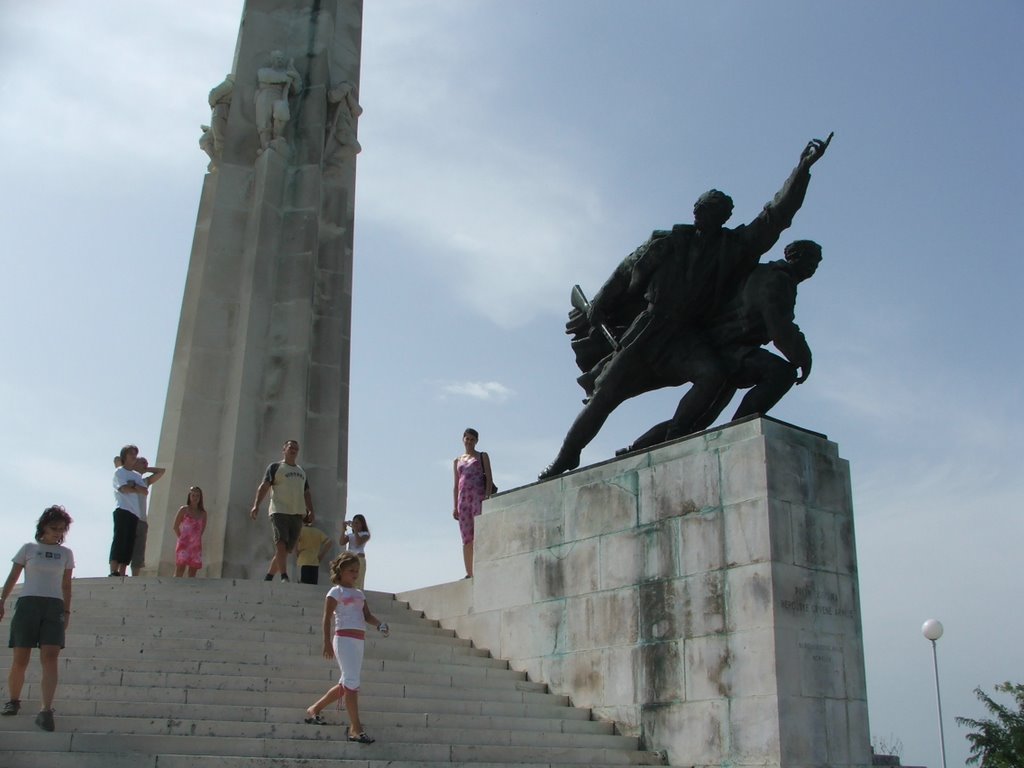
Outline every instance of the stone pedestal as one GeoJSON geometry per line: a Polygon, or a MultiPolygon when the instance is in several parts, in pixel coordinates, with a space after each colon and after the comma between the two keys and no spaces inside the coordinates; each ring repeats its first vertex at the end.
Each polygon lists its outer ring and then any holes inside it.
{"type": "Polygon", "coordinates": [[[248,513],[267,464],[280,459],[282,443],[292,438],[301,442],[300,464],[306,469],[321,530],[336,536],[344,515],[346,494],[353,206],[356,158],[339,154],[330,137],[332,108],[326,93],[341,82],[358,84],[362,0],[246,0],[233,69],[235,85],[227,120],[223,153],[204,180],[156,462],[169,471],[151,494],[147,573],[173,574],[175,538],[170,526],[191,485],[202,487],[210,520],[204,536],[204,575],[215,577],[261,577],[273,553],[265,503],[260,520],[251,523],[248,513]],[[302,77],[302,90],[290,99],[290,116],[283,139],[259,153],[254,104],[258,69],[266,67],[272,51],[281,50],[302,77]]]}
{"type": "Polygon", "coordinates": [[[766,418],[754,418],[643,453],[618,459],[492,498],[476,524],[475,579],[401,594],[412,605],[583,706],[617,722],[623,733],[641,735],[644,748],[665,750],[672,766],[867,766],[871,764],[853,517],[848,464],[825,437],[766,418]]]}

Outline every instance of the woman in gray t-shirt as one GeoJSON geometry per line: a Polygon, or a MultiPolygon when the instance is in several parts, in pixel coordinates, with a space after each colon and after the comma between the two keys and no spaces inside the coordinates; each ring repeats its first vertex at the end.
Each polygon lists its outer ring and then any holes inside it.
{"type": "Polygon", "coordinates": [[[12,662],[8,680],[10,700],[3,705],[0,716],[17,716],[21,705],[20,697],[32,648],[39,647],[42,670],[41,689],[41,709],[34,722],[45,731],[54,731],[53,701],[57,685],[59,653],[64,646],[65,634],[70,618],[71,596],[71,576],[74,565],[73,552],[62,544],[72,520],[63,507],[57,505],[47,508],[37,522],[35,540],[24,545],[12,559],[13,565],[0,594],[0,620],[4,618],[6,602],[24,570],[25,578],[11,623],[9,647],[13,649],[12,662]]]}

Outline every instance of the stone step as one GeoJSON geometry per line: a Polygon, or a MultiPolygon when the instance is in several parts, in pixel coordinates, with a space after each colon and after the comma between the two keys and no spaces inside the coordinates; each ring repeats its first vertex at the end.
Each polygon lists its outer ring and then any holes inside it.
{"type": "MultiPolygon", "coordinates": [[[[266,679],[208,676],[204,679],[178,680],[175,676],[158,673],[140,674],[119,682],[77,683],[73,681],[60,681],[60,697],[84,695],[101,700],[143,700],[157,691],[162,701],[197,701],[203,696],[220,696],[217,700],[232,703],[251,702],[255,695],[273,696],[276,703],[286,699],[291,705],[305,707],[338,680],[304,681],[293,684],[287,679],[266,679]]],[[[466,696],[466,688],[432,685],[379,682],[364,679],[359,692],[367,697],[421,699],[435,701],[466,696]]],[[[532,703],[568,706],[567,697],[549,693],[497,688],[487,688],[473,693],[476,699],[487,702],[532,703]]],[[[38,684],[26,680],[22,700],[36,700],[38,684]]]]}
{"type": "MultiPolygon", "coordinates": [[[[60,732],[120,735],[159,735],[210,736],[233,739],[244,738],[338,740],[344,732],[340,723],[348,723],[347,717],[332,718],[333,725],[324,726],[310,725],[296,719],[277,722],[202,720],[192,718],[85,716],[68,715],[60,712],[60,732]]],[[[394,744],[404,743],[497,746],[587,747],[632,750],[637,749],[637,739],[625,736],[541,730],[533,731],[479,725],[473,729],[458,725],[393,725],[383,716],[371,716],[367,712],[363,717],[363,724],[379,741],[394,744]]],[[[24,724],[12,722],[16,718],[0,718],[0,730],[6,743],[8,735],[24,731],[24,724]]]]}
{"type": "MultiPolygon", "coordinates": [[[[127,626],[171,626],[199,622],[215,624],[222,623],[226,626],[255,628],[291,632],[296,623],[321,628],[324,617],[324,605],[307,606],[293,605],[276,606],[269,610],[246,611],[224,606],[188,608],[159,605],[142,605],[132,608],[122,616],[117,614],[126,607],[111,600],[111,605],[101,606],[102,614],[96,615],[85,613],[79,608],[75,609],[74,624],[77,630],[87,626],[90,631],[105,626],[123,628],[127,626]]],[[[455,631],[442,629],[437,623],[421,617],[411,617],[408,611],[399,609],[381,610],[374,606],[374,611],[381,620],[404,631],[455,637],[455,631]]],[[[98,606],[91,604],[90,609],[95,610],[98,606]]]]}
{"type": "MultiPolygon", "coordinates": [[[[240,757],[226,756],[125,753],[101,752],[13,752],[0,750],[0,764],[6,768],[338,768],[337,758],[240,757]]],[[[383,761],[371,756],[362,759],[346,761],[358,768],[450,768],[452,762],[401,761],[383,761]]],[[[521,762],[489,762],[459,761],[458,768],[510,768],[517,766],[537,768],[536,764],[521,762]]],[[[565,763],[558,763],[558,768],[607,768],[624,763],[565,763]]],[[[371,750],[377,745],[370,745],[366,749],[371,750]]]]}
{"type": "MultiPolygon", "coordinates": [[[[259,667],[271,667],[280,665],[282,657],[256,652],[234,654],[224,649],[204,652],[190,651],[185,655],[173,648],[149,649],[126,653],[120,648],[105,647],[92,649],[65,649],[59,662],[62,669],[83,662],[110,663],[113,668],[122,661],[152,662],[146,669],[163,669],[163,663],[180,662],[184,655],[200,664],[207,663],[244,664],[259,667]]],[[[436,671],[463,677],[471,684],[476,675],[509,676],[513,679],[525,679],[524,673],[510,670],[505,660],[490,657],[457,655],[447,659],[431,658],[425,652],[418,659],[373,657],[364,659],[364,670],[381,669],[395,665],[399,668],[436,671]]],[[[297,669],[331,669],[333,664],[320,655],[302,654],[283,657],[288,660],[287,666],[297,669]]],[[[28,677],[38,676],[38,664],[28,666],[28,677]]],[[[0,650],[0,667],[9,664],[10,654],[5,657],[0,650]]]]}
{"type": "MultiPolygon", "coordinates": [[[[284,665],[194,659],[186,660],[173,659],[160,661],[158,665],[150,658],[117,658],[101,659],[91,656],[70,656],[64,653],[59,660],[60,678],[65,682],[111,682],[114,675],[121,673],[153,672],[155,668],[165,674],[218,675],[233,675],[245,677],[263,677],[324,681],[336,679],[338,669],[321,658],[298,658],[284,665]]],[[[438,664],[425,667],[420,664],[392,660],[366,659],[363,668],[363,678],[384,682],[403,682],[451,686],[467,685],[488,688],[513,686],[521,690],[546,691],[546,684],[527,681],[525,673],[507,669],[471,667],[438,664]]],[[[0,653],[0,667],[8,663],[0,653]]]]}
{"type": "MultiPolygon", "coordinates": [[[[613,748],[576,746],[547,746],[530,743],[493,745],[378,741],[372,745],[364,745],[327,737],[325,731],[320,738],[237,737],[231,738],[201,735],[119,734],[58,731],[48,733],[37,730],[5,733],[3,752],[102,752],[106,753],[133,752],[151,755],[156,754],[313,759],[428,762],[433,763],[471,762],[520,763],[557,765],[565,763],[616,765],[650,765],[663,763],[658,753],[613,748]]],[[[47,765],[49,759],[44,756],[35,763],[35,767],[47,765]]],[[[163,768],[162,758],[158,763],[163,768]]]]}
{"type": "MultiPolygon", "coordinates": [[[[123,580],[106,577],[73,578],[73,594],[78,598],[102,600],[113,597],[123,602],[173,599],[180,604],[231,604],[235,603],[277,605],[296,603],[321,606],[331,584],[307,585],[297,583],[267,582],[261,580],[213,579],[188,580],[157,578],[130,578],[123,580]],[[212,590],[210,584],[217,585],[212,590]]],[[[408,607],[406,602],[397,599],[393,593],[364,589],[364,594],[375,610],[387,603],[396,604],[402,608],[408,607]]]]}
{"type": "MultiPolygon", "coordinates": [[[[249,595],[232,592],[226,595],[211,591],[177,592],[162,592],[154,588],[150,590],[134,590],[127,588],[90,595],[82,592],[76,578],[73,582],[75,616],[106,615],[120,619],[142,613],[157,614],[167,611],[173,616],[189,617],[200,612],[218,612],[223,616],[241,613],[272,619],[290,619],[297,615],[317,619],[322,618],[326,589],[312,591],[302,588],[284,586],[284,592],[272,592],[268,586],[258,586],[259,593],[249,595]],[[87,614],[82,612],[83,601],[88,601],[92,611],[87,614]]],[[[396,600],[392,594],[368,592],[367,599],[372,611],[380,616],[392,616],[398,621],[438,623],[424,618],[422,612],[409,610],[406,602],[396,600]]],[[[18,599],[16,589],[12,599],[18,599]]]]}
{"type": "MultiPolygon", "coordinates": [[[[339,671],[323,665],[321,672],[318,676],[295,675],[289,670],[267,676],[206,673],[180,673],[148,670],[86,669],[79,666],[73,666],[60,671],[61,685],[125,687],[143,687],[253,691],[272,693],[289,691],[312,692],[337,682],[339,671]]],[[[388,673],[380,672],[370,675],[364,670],[362,686],[365,691],[420,689],[461,690],[464,685],[455,685],[450,676],[421,673],[388,673]]],[[[527,681],[505,681],[482,678],[472,685],[480,691],[481,698],[493,699],[506,691],[547,694],[546,684],[527,681]]]]}
{"type": "MultiPolygon", "coordinates": [[[[194,622],[223,622],[232,626],[258,626],[287,632],[295,624],[322,626],[324,602],[319,599],[312,603],[278,604],[186,604],[163,598],[159,600],[151,599],[137,605],[114,599],[88,603],[88,611],[83,610],[81,601],[75,599],[73,624],[87,626],[106,624],[119,627],[160,625],[165,626],[188,625],[194,622]]],[[[415,627],[425,632],[431,630],[453,636],[453,631],[441,628],[438,622],[424,618],[395,603],[379,603],[371,606],[374,613],[381,619],[410,631],[415,627]]]]}
{"type": "MultiPolygon", "coordinates": [[[[382,698],[370,700],[364,697],[360,701],[362,715],[378,723],[399,727],[489,728],[585,734],[613,735],[613,723],[571,716],[587,711],[563,707],[534,708],[552,713],[547,716],[526,714],[520,705],[500,705],[517,709],[507,714],[470,714],[466,712],[415,711],[403,712],[390,707],[391,700],[382,698]],[[377,709],[369,705],[374,703],[383,705],[377,709]]],[[[59,716],[89,716],[213,720],[241,722],[300,723],[305,716],[304,707],[286,707],[246,705],[183,703],[179,704],[148,700],[144,701],[85,700],[69,699],[60,702],[59,716]]],[[[333,707],[323,711],[323,716],[332,724],[348,722],[344,710],[333,707]]],[[[16,718],[0,718],[0,727],[9,725],[8,730],[24,730],[27,722],[16,718]]],[[[26,700],[21,717],[27,713],[34,717],[34,710],[26,700]]],[[[445,702],[436,702],[440,708],[445,702]]]]}
{"type": "MultiPolygon", "coordinates": [[[[284,627],[275,627],[271,624],[259,626],[243,623],[215,622],[200,620],[189,621],[179,620],[183,623],[166,626],[158,626],[147,623],[144,628],[131,630],[132,637],[146,638],[153,637],[203,639],[222,639],[226,638],[242,641],[266,642],[269,636],[276,642],[300,641],[311,638],[319,642],[322,637],[322,625],[319,620],[313,623],[302,620],[294,620],[284,627]]],[[[397,642],[406,640],[418,643],[434,643],[470,648],[473,644],[468,640],[455,637],[453,632],[435,628],[396,624],[392,629],[391,637],[397,642]]],[[[75,642],[77,638],[93,636],[125,636],[127,628],[124,624],[75,622],[68,627],[67,644],[75,642]]],[[[366,632],[372,639],[375,628],[367,624],[366,632]]]]}
{"type": "MultiPolygon", "coordinates": [[[[299,666],[329,663],[322,659],[320,646],[314,653],[307,650],[300,654],[290,646],[287,653],[267,653],[264,646],[250,650],[237,650],[224,643],[215,648],[183,647],[182,643],[155,643],[128,648],[123,643],[99,646],[69,646],[61,654],[61,659],[116,659],[129,658],[159,661],[177,660],[183,657],[211,661],[274,665],[285,658],[299,666]]],[[[508,662],[485,655],[470,655],[444,652],[441,646],[431,649],[416,649],[410,655],[408,646],[390,644],[390,638],[383,640],[380,648],[368,648],[364,665],[394,663],[421,666],[428,663],[432,668],[456,668],[468,674],[476,672],[509,671],[508,662]]],[[[7,648],[0,648],[0,662],[7,664],[11,654],[7,648]]]]}
{"type": "MultiPolygon", "coordinates": [[[[159,619],[161,623],[174,623],[172,619],[193,620],[218,620],[247,623],[260,622],[283,630],[298,617],[311,623],[321,624],[323,612],[323,600],[290,604],[267,604],[255,606],[253,610],[241,610],[238,603],[197,604],[183,605],[178,601],[166,598],[151,598],[135,604],[112,597],[104,600],[90,600],[88,614],[76,607],[74,618],[76,624],[102,620],[120,625],[141,623],[146,624],[159,619]]],[[[404,626],[417,626],[439,629],[439,622],[422,617],[393,602],[371,603],[372,611],[382,619],[404,626]]],[[[452,634],[450,630],[440,630],[452,634]]]]}
{"type": "MultiPolygon", "coordinates": [[[[268,666],[195,663],[200,669],[174,669],[189,666],[190,662],[169,662],[161,664],[155,673],[153,662],[119,661],[107,666],[102,661],[91,660],[82,662],[61,664],[60,677],[62,684],[152,686],[173,685],[184,688],[204,687],[207,681],[213,681],[212,687],[254,690],[255,685],[265,685],[272,692],[277,686],[275,679],[294,690],[308,690],[338,680],[338,669],[321,662],[315,666],[307,665],[268,666]],[[217,681],[227,681],[220,686],[217,681]]],[[[547,693],[546,684],[521,679],[496,677],[453,675],[441,670],[419,667],[420,671],[392,669],[373,669],[364,665],[363,674],[364,684],[384,684],[432,686],[444,688],[460,687],[470,685],[482,690],[514,690],[547,693]]]]}
{"type": "MultiPolygon", "coordinates": [[[[467,697],[466,688],[461,693],[446,691],[449,695],[435,698],[412,695],[419,691],[402,691],[397,696],[363,693],[360,697],[360,712],[455,714],[588,720],[590,716],[589,710],[569,707],[564,696],[528,694],[493,700],[467,697]]],[[[102,713],[105,704],[126,703],[130,704],[155,702],[163,705],[252,706],[268,705],[301,713],[328,688],[311,693],[299,692],[276,693],[268,703],[267,696],[255,696],[250,692],[197,689],[171,689],[155,691],[151,688],[130,687],[61,685],[58,690],[58,703],[72,700],[96,702],[97,713],[102,713]]],[[[39,685],[26,683],[22,696],[24,711],[30,711],[39,700],[39,685]]]]}
{"type": "MultiPolygon", "coordinates": [[[[209,637],[157,637],[137,634],[117,635],[112,634],[90,635],[77,634],[72,626],[65,640],[69,649],[112,648],[124,656],[152,650],[175,649],[184,654],[211,651],[262,652],[269,660],[314,655],[318,657],[322,654],[322,640],[320,634],[296,635],[284,640],[281,635],[271,632],[262,633],[263,639],[236,639],[224,633],[209,637]]],[[[430,661],[440,661],[462,657],[489,658],[489,651],[463,644],[433,642],[395,635],[387,638],[372,630],[366,635],[366,655],[370,657],[430,661]]]]}

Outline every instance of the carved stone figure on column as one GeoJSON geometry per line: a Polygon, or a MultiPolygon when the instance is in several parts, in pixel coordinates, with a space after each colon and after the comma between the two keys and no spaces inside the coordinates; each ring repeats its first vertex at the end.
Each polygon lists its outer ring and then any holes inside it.
{"type": "Polygon", "coordinates": [[[199,147],[207,153],[210,159],[207,170],[211,172],[216,171],[217,164],[223,154],[224,137],[226,133],[227,122],[234,85],[234,75],[228,74],[223,82],[214,87],[209,93],[208,100],[212,112],[211,125],[201,125],[202,134],[199,140],[199,147]]]}
{"type": "Polygon", "coordinates": [[[255,96],[255,113],[259,143],[258,154],[271,147],[282,151],[287,145],[284,139],[285,128],[290,118],[289,97],[302,89],[302,78],[294,66],[294,61],[286,58],[280,50],[271,51],[269,66],[260,68],[257,73],[258,85],[255,96]]]}
{"type": "Polygon", "coordinates": [[[212,172],[216,170],[216,164],[218,157],[214,149],[214,140],[211,126],[203,124],[201,126],[201,135],[198,142],[199,147],[209,156],[210,160],[207,167],[207,172],[212,172]]]}
{"type": "Polygon", "coordinates": [[[208,100],[212,113],[211,126],[213,145],[215,156],[219,159],[223,151],[224,138],[226,134],[228,115],[234,87],[234,75],[229,73],[222,82],[213,88],[208,95],[208,100]]]}
{"type": "Polygon", "coordinates": [[[355,87],[352,83],[345,81],[334,87],[327,93],[328,103],[334,106],[325,142],[325,161],[328,165],[336,166],[360,152],[361,148],[356,136],[357,120],[363,111],[357,100],[355,87]]]}
{"type": "MultiPolygon", "coordinates": [[[[798,164],[775,197],[751,223],[730,229],[723,226],[732,214],[732,198],[715,189],[702,195],[694,205],[694,225],[676,225],[670,231],[655,231],[649,240],[624,260],[594,298],[586,313],[572,310],[566,332],[576,335],[573,345],[583,375],[579,380],[589,398],[572,424],[554,461],[538,477],[544,479],[578,467],[582,449],[595,437],[612,411],[628,398],[668,385],[664,381],[675,378],[664,369],[680,339],[690,336],[723,305],[790,224],[802,204],[810,178],[810,167],[823,156],[832,135],[826,140],[811,140],[802,152],[798,164]],[[614,335],[618,340],[613,349],[604,339],[614,335]]],[[[717,400],[720,388],[711,371],[695,376],[691,401],[696,412],[703,413],[717,400]]],[[[715,360],[710,356],[701,356],[699,360],[715,360]]]]}
{"type": "Polygon", "coordinates": [[[731,299],[701,328],[685,340],[673,353],[675,361],[665,366],[667,374],[679,376],[676,380],[666,379],[665,386],[679,386],[692,381],[695,387],[681,399],[673,418],[656,425],[616,454],[651,448],[669,439],[670,434],[681,436],[708,428],[730,402],[738,389],[749,389],[732,418],[736,420],[753,414],[765,415],[795,385],[802,384],[810,375],[812,355],[803,333],[794,320],[798,284],[814,275],[822,258],[822,248],[811,240],[797,240],[784,247],[785,259],[758,265],[731,299]],[[696,381],[701,376],[713,378],[709,386],[719,386],[718,397],[708,406],[690,393],[706,388],[707,382],[696,381]],[[782,356],[774,354],[762,346],[772,342],[782,356]]]}

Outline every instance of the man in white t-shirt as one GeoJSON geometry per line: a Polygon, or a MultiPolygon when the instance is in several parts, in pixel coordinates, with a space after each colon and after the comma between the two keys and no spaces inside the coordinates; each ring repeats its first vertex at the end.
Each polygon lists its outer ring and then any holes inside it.
{"type": "Polygon", "coordinates": [[[259,507],[268,493],[271,493],[269,512],[275,546],[275,552],[264,580],[271,581],[274,575],[280,573],[282,581],[289,581],[287,570],[287,556],[294,548],[305,522],[313,523],[314,517],[312,499],[305,472],[296,462],[299,452],[299,443],[293,439],[283,444],[282,461],[270,464],[258,489],[250,514],[252,520],[257,519],[259,507]]]}
{"type": "MultiPolygon", "coordinates": [[[[141,570],[145,567],[145,550],[148,537],[148,526],[147,517],[148,497],[144,495],[138,495],[140,514],[137,525],[131,560],[131,572],[133,577],[141,576],[141,570]]],[[[162,468],[149,466],[148,459],[140,456],[136,459],[134,471],[145,479],[146,487],[150,487],[164,475],[166,470],[162,468]]],[[[115,467],[121,466],[121,459],[118,455],[114,460],[115,467]]]]}
{"type": "Polygon", "coordinates": [[[124,577],[132,557],[138,522],[142,514],[139,499],[148,495],[148,485],[141,475],[135,470],[138,454],[138,446],[126,445],[120,451],[121,466],[116,469],[113,478],[113,485],[116,507],[113,513],[114,531],[109,557],[110,565],[110,576],[124,577]]]}

